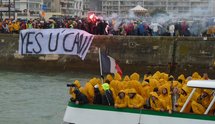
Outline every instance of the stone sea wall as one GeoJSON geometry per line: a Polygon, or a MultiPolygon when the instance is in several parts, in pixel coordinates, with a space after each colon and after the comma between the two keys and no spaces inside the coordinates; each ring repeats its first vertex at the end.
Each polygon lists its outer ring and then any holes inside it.
{"type": "Polygon", "coordinates": [[[99,73],[98,48],[101,48],[102,51],[107,53],[111,56],[117,60],[125,74],[129,74],[133,72],[138,72],[142,74],[149,72],[162,71],[177,75],[181,73],[188,75],[192,74],[192,72],[197,71],[203,73],[205,72],[209,74],[210,77],[215,77],[215,38],[204,38],[182,37],[149,37],[127,36],[95,36],[93,42],[87,55],[85,60],[83,62],[78,56],[62,55],[26,55],[22,56],[17,53],[18,49],[18,42],[19,36],[16,34],[0,34],[0,69],[7,69],[21,71],[33,71],[38,72],[57,71],[59,72],[76,71],[94,73],[99,73]]]}

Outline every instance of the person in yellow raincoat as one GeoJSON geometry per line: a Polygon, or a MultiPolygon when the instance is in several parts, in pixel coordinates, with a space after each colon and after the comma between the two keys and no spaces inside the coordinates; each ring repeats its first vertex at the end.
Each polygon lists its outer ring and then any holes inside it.
{"type": "MultiPolygon", "coordinates": [[[[178,108],[178,111],[180,111],[187,99],[192,89],[193,88],[189,88],[185,85],[184,85],[181,90],[181,93],[179,98],[177,102],[179,102],[176,104],[178,108]]],[[[186,107],[183,112],[186,113],[190,113],[192,107],[192,103],[196,102],[198,100],[199,96],[200,96],[198,92],[195,92],[192,97],[190,101],[186,107]]]]}
{"type": "Polygon", "coordinates": [[[145,108],[147,109],[150,108],[150,93],[154,91],[153,90],[149,84],[148,82],[144,81],[142,83],[142,90],[141,95],[143,98],[145,102],[144,107],[145,108]]]}
{"type": "Polygon", "coordinates": [[[195,101],[192,101],[191,105],[192,109],[195,114],[204,114],[205,110],[206,110],[202,105],[195,101]]]}
{"type": "Polygon", "coordinates": [[[200,99],[202,104],[206,109],[209,105],[211,100],[213,99],[211,98],[212,96],[213,91],[208,89],[204,89],[202,95],[199,97],[199,101],[200,99]]]}
{"type": "Polygon", "coordinates": [[[84,88],[82,87],[80,82],[78,80],[74,80],[76,81],[72,84],[76,84],[75,85],[80,91],[82,93],[86,95],[84,88]]]}
{"type": "Polygon", "coordinates": [[[161,74],[160,78],[166,80],[164,81],[168,81],[169,77],[170,76],[166,73],[161,73],[161,74]]]}
{"type": "Polygon", "coordinates": [[[127,75],[126,75],[121,83],[122,84],[120,88],[122,89],[120,90],[124,90],[128,89],[128,83],[130,80],[129,76],[127,75]]]}
{"type": "Polygon", "coordinates": [[[155,73],[154,74],[152,77],[158,81],[161,77],[161,73],[158,71],[155,73]]]}
{"type": "Polygon", "coordinates": [[[84,88],[86,93],[86,95],[89,101],[89,103],[93,103],[94,95],[94,87],[97,83],[97,79],[96,78],[92,78],[89,82],[86,83],[84,88]]]}
{"type": "MultiPolygon", "coordinates": [[[[164,81],[161,86],[161,83],[158,87],[158,95],[162,94],[162,91],[164,87],[167,89],[167,92],[170,96],[171,92],[171,89],[173,86],[174,85],[169,82],[164,81]]],[[[163,80],[162,78],[161,80],[163,80]]]]}
{"type": "Polygon", "coordinates": [[[207,89],[204,89],[202,93],[198,98],[197,101],[192,101],[191,106],[194,113],[199,114],[204,114],[204,113],[209,105],[210,103],[212,91],[207,89]]]}
{"type": "Polygon", "coordinates": [[[159,98],[157,93],[155,92],[151,92],[150,95],[150,101],[151,109],[157,111],[164,111],[164,106],[163,108],[162,102],[159,98]]]}
{"type": "Polygon", "coordinates": [[[152,90],[149,84],[145,81],[143,81],[142,84],[142,89],[141,96],[143,97],[144,101],[147,101],[148,100],[150,96],[150,92],[152,92],[152,90]]]}
{"type": "Polygon", "coordinates": [[[75,88],[74,87],[70,87],[69,92],[70,96],[70,100],[74,102],[74,101],[76,98],[75,92],[74,94],[75,88]]]}
{"type": "Polygon", "coordinates": [[[110,83],[110,87],[114,89],[112,90],[114,90],[117,95],[121,89],[120,87],[119,89],[119,84],[122,79],[120,75],[121,74],[116,73],[114,76],[114,81],[113,79],[110,83]]]}
{"type": "Polygon", "coordinates": [[[135,72],[135,74],[134,72],[131,76],[130,74],[130,80],[134,80],[139,81],[140,77],[140,75],[139,74],[135,72]]]}
{"type": "Polygon", "coordinates": [[[194,72],[192,75],[192,80],[201,80],[201,77],[198,72],[194,72]]]}
{"type": "Polygon", "coordinates": [[[161,86],[160,89],[160,93],[162,94],[159,95],[159,99],[162,100],[163,108],[164,106],[164,111],[169,111],[169,113],[172,113],[172,101],[171,96],[168,92],[170,91],[167,89],[170,89],[168,84],[165,84],[161,86]]]}
{"type": "Polygon", "coordinates": [[[169,82],[163,79],[160,79],[159,82],[158,87],[159,87],[169,82]]]}
{"type": "Polygon", "coordinates": [[[121,90],[125,89],[127,84],[123,81],[119,81],[117,84],[117,88],[118,94],[121,90]]]}
{"type": "Polygon", "coordinates": [[[131,89],[129,89],[128,92],[128,98],[129,96],[128,103],[128,107],[131,108],[136,108],[137,109],[142,108],[145,103],[144,104],[144,100],[141,95],[137,94],[136,90],[133,88],[131,89]]]}
{"type": "MultiPolygon", "coordinates": [[[[177,104],[176,102],[175,107],[177,107],[177,111],[179,112],[183,106],[187,99],[189,95],[190,91],[190,89],[185,85],[184,85],[181,90],[179,98],[177,101],[177,104]]],[[[191,107],[191,103],[190,101],[183,112],[186,113],[190,113],[191,107]]]]}
{"type": "Polygon", "coordinates": [[[128,105],[128,99],[129,99],[124,90],[121,90],[116,98],[115,103],[115,108],[126,108],[128,105]]]}
{"type": "Polygon", "coordinates": [[[67,84],[67,86],[71,87],[69,88],[69,92],[71,96],[71,101],[75,100],[76,98],[76,96],[74,92],[76,88],[82,93],[85,95],[85,92],[83,87],[81,87],[81,85],[79,81],[77,80],[75,80],[74,83],[70,84],[67,84]]]}
{"type": "Polygon", "coordinates": [[[179,87],[177,88],[181,89],[183,85],[182,86],[182,82],[177,81],[173,81],[172,87],[179,87]]]}
{"type": "Polygon", "coordinates": [[[184,75],[182,74],[178,77],[178,81],[182,83],[182,85],[186,84],[186,79],[184,75]]]}
{"type": "Polygon", "coordinates": [[[148,80],[152,78],[152,76],[151,72],[147,72],[149,73],[145,74],[143,80],[148,80]]]}
{"type": "Polygon", "coordinates": [[[140,75],[138,73],[134,73],[130,76],[130,80],[132,81],[129,81],[128,88],[133,88],[138,92],[136,93],[141,94],[142,90],[142,87],[140,81],[139,83],[140,75]]]}
{"type": "Polygon", "coordinates": [[[112,75],[109,74],[106,76],[105,83],[110,83],[113,79],[112,75]]]}
{"type": "Polygon", "coordinates": [[[130,79],[128,75],[126,75],[123,80],[123,81],[127,81],[125,82],[130,81],[130,79]]]}
{"type": "MultiPolygon", "coordinates": [[[[202,78],[199,74],[198,72],[194,72],[192,75],[192,80],[202,80],[202,78]]],[[[197,87],[196,92],[195,96],[198,96],[196,94],[202,94],[203,89],[199,88],[198,89],[197,87]]]]}
{"type": "Polygon", "coordinates": [[[149,84],[153,91],[155,88],[158,88],[159,84],[158,80],[157,80],[153,78],[152,78],[150,79],[149,80],[149,84]]]}

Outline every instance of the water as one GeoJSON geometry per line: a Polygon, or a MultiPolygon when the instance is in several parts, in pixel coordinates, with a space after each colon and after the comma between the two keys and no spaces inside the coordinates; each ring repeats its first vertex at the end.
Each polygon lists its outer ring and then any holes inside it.
{"type": "Polygon", "coordinates": [[[35,73],[28,73],[6,72],[0,71],[0,124],[61,124],[63,119],[64,112],[69,99],[68,90],[66,85],[69,81],[73,81],[76,79],[80,80],[83,83],[87,81],[92,75],[85,74],[79,73],[73,73],[67,74],[63,73],[59,74],[50,74],[45,73],[41,74],[35,73]]]}

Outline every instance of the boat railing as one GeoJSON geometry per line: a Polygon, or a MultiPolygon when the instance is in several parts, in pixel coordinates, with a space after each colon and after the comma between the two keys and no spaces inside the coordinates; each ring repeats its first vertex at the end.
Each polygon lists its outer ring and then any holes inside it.
{"type": "Polygon", "coordinates": [[[215,80],[206,80],[208,81],[200,80],[192,80],[188,82],[187,86],[189,87],[193,87],[193,89],[186,101],[182,108],[181,108],[180,112],[183,112],[191,99],[195,92],[197,88],[200,88],[213,89],[213,98],[209,105],[204,113],[206,115],[207,115],[209,111],[210,111],[213,106],[215,102],[215,96],[214,98],[215,94],[215,89],[214,91],[215,87],[215,80]]]}

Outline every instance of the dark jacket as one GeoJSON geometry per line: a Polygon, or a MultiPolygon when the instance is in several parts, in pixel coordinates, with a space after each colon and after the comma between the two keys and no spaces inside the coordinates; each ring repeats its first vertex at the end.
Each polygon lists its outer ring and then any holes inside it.
{"type": "Polygon", "coordinates": [[[76,88],[74,92],[76,95],[76,99],[73,101],[79,101],[79,104],[87,104],[88,103],[88,99],[87,99],[86,95],[85,95],[82,93],[77,89],[76,88]]]}
{"type": "Polygon", "coordinates": [[[94,95],[93,104],[102,104],[102,96],[98,88],[94,88],[94,95]]]}
{"type": "Polygon", "coordinates": [[[104,25],[102,21],[99,21],[97,27],[97,34],[102,35],[104,34],[104,25]]]}
{"type": "Polygon", "coordinates": [[[113,94],[111,90],[106,90],[104,94],[103,96],[102,94],[102,105],[106,105],[113,106],[114,104],[113,94]]]}
{"type": "Polygon", "coordinates": [[[139,24],[138,27],[138,35],[144,35],[145,31],[145,29],[144,24],[139,24]]]}

